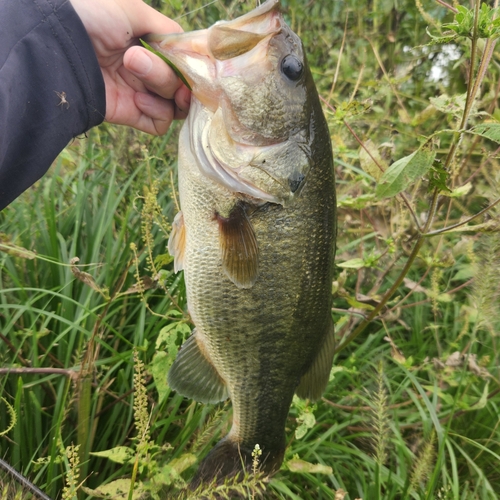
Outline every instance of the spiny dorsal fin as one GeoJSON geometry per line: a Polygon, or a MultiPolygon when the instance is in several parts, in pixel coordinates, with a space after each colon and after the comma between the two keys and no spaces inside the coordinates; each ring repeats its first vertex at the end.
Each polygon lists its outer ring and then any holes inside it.
{"type": "Polygon", "coordinates": [[[168,251],[174,258],[174,272],[176,273],[182,270],[184,266],[185,244],[185,226],[182,212],[178,212],[175,217],[172,226],[172,230],[169,237],[168,244],[168,251]]]}
{"type": "Polygon", "coordinates": [[[170,387],[186,397],[205,403],[216,403],[224,400],[228,398],[228,392],[225,384],[223,380],[209,358],[205,350],[200,347],[202,344],[197,341],[196,330],[194,330],[192,335],[187,339],[181,347],[173,364],[168,374],[168,383],[170,387]]]}
{"type": "Polygon", "coordinates": [[[224,272],[235,285],[240,288],[251,288],[255,282],[258,274],[258,247],[256,237],[251,223],[246,213],[245,207],[243,203],[238,203],[232,210],[227,218],[223,217],[217,213],[216,216],[219,226],[219,237],[222,255],[222,264],[224,272]]]}
{"type": "Polygon", "coordinates": [[[335,352],[335,335],[333,322],[331,323],[329,331],[322,346],[308,371],[302,376],[299,384],[295,392],[300,397],[304,399],[317,400],[321,397],[327,385],[333,361],[333,357],[335,352]]]}

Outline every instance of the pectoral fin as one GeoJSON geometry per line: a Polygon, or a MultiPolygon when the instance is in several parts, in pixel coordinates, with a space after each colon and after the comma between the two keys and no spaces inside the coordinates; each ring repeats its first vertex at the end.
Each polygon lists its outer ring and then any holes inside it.
{"type": "Polygon", "coordinates": [[[228,398],[228,392],[225,383],[213,365],[201,343],[197,342],[196,329],[193,333],[182,346],[168,374],[168,383],[170,387],[186,397],[205,403],[216,403],[224,400],[228,398]]]}
{"type": "Polygon", "coordinates": [[[332,322],[329,331],[320,350],[308,371],[302,376],[299,384],[295,392],[301,398],[313,400],[318,400],[324,391],[328,382],[333,360],[335,348],[335,341],[334,326],[332,322]]]}
{"type": "Polygon", "coordinates": [[[182,212],[178,212],[175,217],[172,226],[172,230],[169,237],[168,244],[168,251],[174,258],[174,272],[176,273],[182,270],[184,266],[185,244],[185,226],[182,212]]]}
{"type": "Polygon", "coordinates": [[[232,210],[227,218],[217,214],[216,216],[219,226],[219,235],[222,257],[222,264],[223,270],[229,279],[239,288],[249,288],[253,286],[258,274],[258,247],[256,237],[251,223],[247,215],[243,204],[237,204],[232,210]]]}

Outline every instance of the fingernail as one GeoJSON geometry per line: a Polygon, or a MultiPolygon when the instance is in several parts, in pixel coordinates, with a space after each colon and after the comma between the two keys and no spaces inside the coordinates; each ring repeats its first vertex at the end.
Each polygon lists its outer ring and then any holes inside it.
{"type": "Polygon", "coordinates": [[[142,52],[136,53],[134,58],[130,61],[129,70],[134,73],[138,76],[146,76],[151,70],[153,65],[151,60],[148,55],[142,52]]]}

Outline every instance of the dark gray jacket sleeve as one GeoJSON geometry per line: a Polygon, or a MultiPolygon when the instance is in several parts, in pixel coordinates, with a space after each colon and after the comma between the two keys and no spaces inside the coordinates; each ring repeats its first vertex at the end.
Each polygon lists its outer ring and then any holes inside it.
{"type": "Polygon", "coordinates": [[[71,139],[103,121],[106,107],[104,81],[91,42],[81,21],[68,0],[0,0],[0,211],[42,176],[56,157],[71,139]]]}

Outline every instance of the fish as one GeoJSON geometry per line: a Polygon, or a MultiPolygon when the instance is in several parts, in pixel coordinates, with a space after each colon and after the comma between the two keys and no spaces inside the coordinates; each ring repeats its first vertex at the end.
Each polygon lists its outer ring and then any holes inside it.
{"type": "Polygon", "coordinates": [[[301,40],[285,22],[279,0],[268,0],[250,12],[231,21],[220,21],[207,29],[177,34],[146,36],[146,41],[180,71],[193,91],[190,110],[179,136],[178,179],[181,210],[175,217],[167,248],[174,257],[174,271],[184,270],[188,310],[195,328],[178,352],[168,374],[168,385],[181,395],[203,403],[217,403],[230,398],[232,406],[232,426],[228,434],[216,444],[200,464],[191,485],[241,477],[252,467],[252,451],[260,447],[259,467],[263,473],[271,475],[281,467],[286,449],[285,425],[294,394],[314,401],[320,398],[328,382],[335,350],[335,337],[331,311],[336,233],[336,203],[332,148],[329,131],[301,40]]]}

